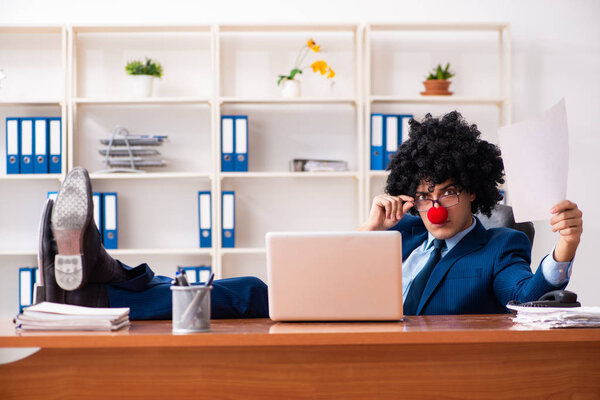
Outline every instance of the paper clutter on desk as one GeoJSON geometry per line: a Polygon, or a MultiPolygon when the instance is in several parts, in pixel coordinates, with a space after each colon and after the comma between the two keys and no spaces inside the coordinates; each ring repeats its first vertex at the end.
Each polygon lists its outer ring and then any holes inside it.
{"type": "Polygon", "coordinates": [[[565,328],[596,328],[600,327],[600,306],[590,307],[557,308],[555,307],[529,307],[514,305],[506,305],[511,310],[516,311],[516,315],[512,321],[525,328],[538,329],[565,328]]]}
{"type": "Polygon", "coordinates": [[[47,302],[41,303],[27,307],[14,320],[16,329],[26,331],[43,331],[47,330],[72,331],[115,331],[130,325],[129,316],[130,308],[103,308],[87,307],[47,302]]]}

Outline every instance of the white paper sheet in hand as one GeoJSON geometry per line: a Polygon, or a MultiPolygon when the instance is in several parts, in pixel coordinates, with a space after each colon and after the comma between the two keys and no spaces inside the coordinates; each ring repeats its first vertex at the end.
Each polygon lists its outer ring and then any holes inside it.
{"type": "Polygon", "coordinates": [[[566,112],[564,98],[560,102],[539,116],[501,128],[497,131],[505,169],[507,186],[516,222],[542,220],[551,218],[550,209],[557,203],[565,199],[566,195],[568,170],[568,133],[566,112]]]}

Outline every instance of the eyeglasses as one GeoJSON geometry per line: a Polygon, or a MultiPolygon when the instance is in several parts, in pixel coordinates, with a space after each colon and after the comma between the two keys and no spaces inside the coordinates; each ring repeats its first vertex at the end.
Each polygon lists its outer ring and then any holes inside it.
{"type": "Polygon", "coordinates": [[[435,203],[442,207],[448,208],[457,205],[459,202],[459,197],[461,193],[460,191],[458,192],[440,196],[437,200],[429,199],[417,199],[414,204],[417,211],[419,212],[423,212],[427,211],[434,206],[435,203]]]}

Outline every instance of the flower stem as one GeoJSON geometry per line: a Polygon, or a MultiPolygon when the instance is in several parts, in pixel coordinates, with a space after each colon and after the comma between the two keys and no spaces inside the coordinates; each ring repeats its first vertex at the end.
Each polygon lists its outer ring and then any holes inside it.
{"type": "Polygon", "coordinates": [[[303,61],[306,56],[310,50],[308,47],[309,46],[304,45],[300,50],[297,57],[295,62],[294,65],[295,68],[298,68],[299,66],[303,61]]]}

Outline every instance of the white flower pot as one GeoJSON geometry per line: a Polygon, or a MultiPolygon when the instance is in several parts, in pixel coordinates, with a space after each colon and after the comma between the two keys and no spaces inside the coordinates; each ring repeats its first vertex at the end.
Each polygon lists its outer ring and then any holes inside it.
{"type": "Polygon", "coordinates": [[[129,75],[130,89],[130,95],[137,98],[140,97],[152,97],[153,90],[154,76],[148,75],[129,75]]]}
{"type": "Polygon", "coordinates": [[[282,96],[288,98],[293,97],[297,97],[301,96],[301,88],[300,81],[296,80],[292,80],[284,79],[281,83],[281,92],[282,96]]]}

